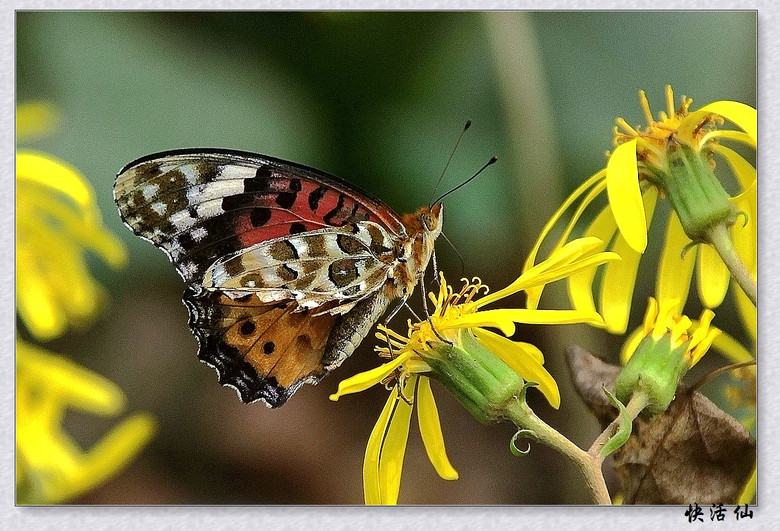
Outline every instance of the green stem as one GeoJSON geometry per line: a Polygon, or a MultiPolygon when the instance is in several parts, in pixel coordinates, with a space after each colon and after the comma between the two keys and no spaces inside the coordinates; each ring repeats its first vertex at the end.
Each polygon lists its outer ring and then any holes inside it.
{"type": "Polygon", "coordinates": [[[515,398],[506,405],[502,413],[518,427],[530,430],[534,439],[553,448],[575,463],[584,477],[594,503],[602,505],[611,505],[611,501],[601,469],[601,461],[598,456],[593,456],[584,451],[536,416],[525,402],[515,398]]]}
{"type": "MultiPolygon", "coordinates": [[[[598,457],[602,449],[612,436],[619,428],[621,419],[618,416],[597,438],[593,443],[587,453],[593,457],[598,457]]],[[[641,411],[645,409],[649,402],[649,398],[645,393],[639,392],[634,392],[626,406],[626,410],[632,421],[638,416],[641,411]]]]}
{"type": "Polygon", "coordinates": [[[757,304],[757,286],[750,272],[740,258],[737,253],[731,238],[725,224],[722,223],[715,226],[707,231],[708,243],[712,244],[729,270],[732,276],[755,306],[757,304]]]}

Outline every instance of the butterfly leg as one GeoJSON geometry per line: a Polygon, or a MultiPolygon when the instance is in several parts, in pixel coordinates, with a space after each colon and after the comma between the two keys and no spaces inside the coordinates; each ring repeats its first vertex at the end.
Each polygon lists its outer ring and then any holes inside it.
{"type": "MultiPolygon", "coordinates": [[[[390,321],[398,312],[405,305],[411,312],[415,318],[415,319],[419,321],[419,317],[417,317],[408,305],[405,298],[401,298],[396,304],[390,312],[388,316],[382,321],[382,326],[387,327],[390,321]]],[[[395,355],[392,344],[388,335],[387,340],[387,344],[390,356],[394,359],[395,355]]]]}
{"type": "MultiPolygon", "coordinates": [[[[423,294],[423,306],[426,316],[426,320],[430,323],[431,329],[439,340],[450,345],[453,345],[453,343],[442,336],[436,329],[431,318],[428,308],[427,301],[424,290],[424,280],[421,276],[419,284],[420,284],[420,289],[423,294]]],[[[417,321],[421,321],[418,317],[417,321]]]]}
{"type": "Polygon", "coordinates": [[[398,390],[398,397],[410,406],[413,406],[413,399],[408,398],[403,392],[403,389],[405,385],[405,382],[403,382],[403,377],[400,369],[396,369],[397,373],[395,381],[395,385],[398,390]]]}

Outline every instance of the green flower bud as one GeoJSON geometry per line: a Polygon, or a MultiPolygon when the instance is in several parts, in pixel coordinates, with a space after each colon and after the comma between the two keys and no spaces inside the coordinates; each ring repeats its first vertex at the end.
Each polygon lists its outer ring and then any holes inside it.
{"type": "Polygon", "coordinates": [[[678,299],[668,299],[661,302],[660,309],[655,299],[650,298],[644,321],[642,335],[638,336],[639,341],[632,353],[628,348],[629,357],[616,380],[616,396],[622,403],[627,403],[634,392],[642,392],[648,399],[649,403],[645,411],[651,415],[665,411],[674,398],[676,390],[682,378],[693,365],[705,354],[720,330],[709,325],[714,315],[711,310],[705,309],[696,325],[687,317],[678,315],[676,310],[678,299]]]}

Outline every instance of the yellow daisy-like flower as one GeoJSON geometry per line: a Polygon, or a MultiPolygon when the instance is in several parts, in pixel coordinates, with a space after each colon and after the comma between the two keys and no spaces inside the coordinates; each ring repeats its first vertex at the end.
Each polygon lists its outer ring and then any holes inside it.
{"type": "Polygon", "coordinates": [[[710,326],[715,313],[708,309],[703,310],[699,320],[695,323],[686,316],[681,316],[677,310],[678,301],[673,299],[662,299],[660,305],[655,298],[649,299],[642,327],[629,337],[621,350],[620,361],[625,366],[636,351],[637,347],[642,340],[649,337],[654,341],[659,341],[668,334],[671,348],[676,349],[685,344],[684,355],[687,361],[687,368],[693,367],[709,349],[715,340],[721,333],[720,329],[710,326]]]}
{"type": "Polygon", "coordinates": [[[17,308],[18,314],[32,336],[41,341],[53,339],[63,334],[69,326],[81,325],[89,321],[99,310],[104,297],[102,287],[90,276],[84,251],[91,251],[115,268],[123,266],[128,258],[120,241],[103,227],[93,190],[81,174],[73,167],[48,155],[20,150],[17,154],[16,179],[16,254],[17,308]]]}
{"type": "Polygon", "coordinates": [[[84,452],[63,428],[61,422],[67,408],[72,408],[102,416],[115,416],[124,409],[126,400],[120,389],[110,381],[61,357],[17,339],[16,410],[16,469],[17,501],[22,504],[54,504],[63,502],[85,493],[120,472],[150,440],[156,428],[155,420],[147,413],[136,413],[124,420],[101,440],[84,452]]]}
{"type": "Polygon", "coordinates": [[[56,129],[60,116],[56,107],[50,103],[45,101],[33,101],[19,104],[16,109],[16,130],[17,140],[31,140],[40,137],[46,136],[56,129]]]}
{"type": "Polygon", "coordinates": [[[390,347],[377,349],[385,356],[393,356],[392,361],[343,381],[331,399],[336,400],[344,395],[362,391],[380,382],[397,381],[368,441],[363,470],[365,500],[367,504],[396,504],[412,408],[416,403],[423,442],[434,469],[445,479],[457,479],[457,474],[446,455],[438,414],[430,388],[429,375],[440,379],[478,419],[486,422],[495,419],[502,402],[515,396],[524,380],[534,382],[553,407],[559,407],[560,396],[556,382],[543,366],[543,356],[539,349],[528,343],[507,339],[515,333],[517,323],[542,324],[585,323],[598,324],[602,320],[596,312],[575,310],[482,309],[487,305],[519,292],[565,278],[576,273],[620,258],[613,253],[597,252],[602,244],[597,238],[585,238],[573,241],[559,249],[548,259],[526,272],[505,289],[479,297],[480,292],[488,289],[477,278],[456,292],[441,275],[441,287],[438,294],[428,294],[435,308],[428,320],[410,325],[407,338],[381,326],[378,337],[387,341],[390,347]],[[451,361],[464,353],[467,361],[451,361]],[[485,328],[497,328],[505,337],[485,328]]]}
{"type": "Polygon", "coordinates": [[[721,331],[711,325],[714,314],[711,310],[705,309],[696,323],[676,310],[680,302],[675,299],[661,300],[660,304],[651,296],[648,304],[642,327],[630,336],[621,350],[621,363],[625,366],[616,380],[616,397],[625,403],[635,391],[642,390],[649,398],[648,410],[652,415],[665,410],[673,399],[679,383],[682,378],[701,358],[708,350],[721,331]]]}
{"type": "MultiPolygon", "coordinates": [[[[83,324],[97,313],[103,296],[102,287],[90,276],[83,251],[90,250],[115,267],[123,266],[127,258],[121,243],[103,228],[92,189],[80,173],[69,165],[48,155],[27,151],[17,151],[16,198],[16,291],[18,316],[34,339],[50,340],[63,334],[70,325],[83,324]]],[[[23,504],[55,504],[74,498],[102,483],[125,467],[151,438],[156,426],[151,415],[141,413],[130,416],[85,452],[60,426],[66,409],[72,408],[103,416],[116,415],[125,407],[125,397],[115,384],[69,361],[21,340],[17,340],[16,389],[16,470],[17,502],[23,504]]],[[[51,130],[56,113],[54,107],[45,103],[19,105],[17,112],[17,134],[19,139],[45,134],[51,130]]]]}
{"type": "MultiPolygon", "coordinates": [[[[645,128],[633,127],[618,117],[614,140],[616,147],[610,155],[606,166],[581,185],[564,203],[545,226],[525,265],[526,270],[534,265],[542,242],[570,207],[578,204],[556,247],[565,243],[587,206],[606,191],[609,204],[586,229],[584,235],[598,237],[624,260],[605,266],[598,299],[599,308],[609,332],[622,333],[626,330],[639,260],[647,245],[647,234],[658,196],[668,198],[673,208],[666,230],[666,238],[660,260],[656,291],[661,299],[677,299],[680,311],[687,298],[695,265],[697,261],[699,296],[706,307],[715,308],[721,303],[729,286],[730,273],[714,246],[703,244],[707,234],[719,225],[728,226],[739,258],[755,279],[756,249],[756,169],[738,153],[719,142],[730,141],[755,148],[757,135],[756,112],[752,107],[734,101],[718,101],[691,112],[692,99],[683,97],[680,106],[675,109],[672,89],[668,85],[666,91],[667,108],[654,119],[644,92],[640,90],[640,102],[648,124],[645,128]],[[736,177],[742,191],[738,196],[730,198],[712,172],[717,156],[725,161],[736,177]],[[736,124],[742,131],[719,128],[725,119],[736,124]]],[[[576,309],[595,310],[593,291],[595,271],[588,271],[569,279],[570,298],[576,309]]],[[[529,307],[535,307],[541,295],[541,288],[529,292],[529,307]]]]}

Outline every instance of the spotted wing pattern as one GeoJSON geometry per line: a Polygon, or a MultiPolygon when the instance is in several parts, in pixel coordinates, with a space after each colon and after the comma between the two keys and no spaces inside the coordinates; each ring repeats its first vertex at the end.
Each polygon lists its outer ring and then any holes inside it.
{"type": "Polygon", "coordinates": [[[114,184],[114,197],[124,222],[137,234],[164,250],[187,283],[201,283],[204,272],[215,260],[263,241],[330,227],[342,227],[363,221],[371,221],[386,229],[393,236],[405,236],[405,229],[398,216],[384,203],[332,176],[314,169],[265,156],[226,150],[181,150],[148,156],[131,163],[120,171],[114,184]]]}
{"type": "Polygon", "coordinates": [[[118,173],[113,193],[124,223],[135,232],[164,250],[188,285],[183,299],[190,315],[190,326],[199,342],[199,358],[217,370],[220,383],[235,388],[244,402],[261,401],[273,408],[281,405],[304,383],[315,383],[347,357],[387,307],[388,299],[382,291],[395,258],[395,242],[406,235],[406,228],[397,215],[382,202],[321,171],[265,156],[225,150],[183,150],[151,155],[131,163],[118,173]]]}
{"type": "MultiPolygon", "coordinates": [[[[259,243],[217,260],[205,273],[203,285],[208,288],[218,288],[224,291],[238,291],[255,290],[259,299],[265,303],[293,298],[301,308],[314,308],[330,301],[358,301],[379,289],[387,279],[388,266],[395,258],[392,238],[382,227],[372,222],[358,222],[352,226],[312,231],[259,243]]],[[[350,306],[342,304],[330,311],[342,313],[350,306]]]]}

